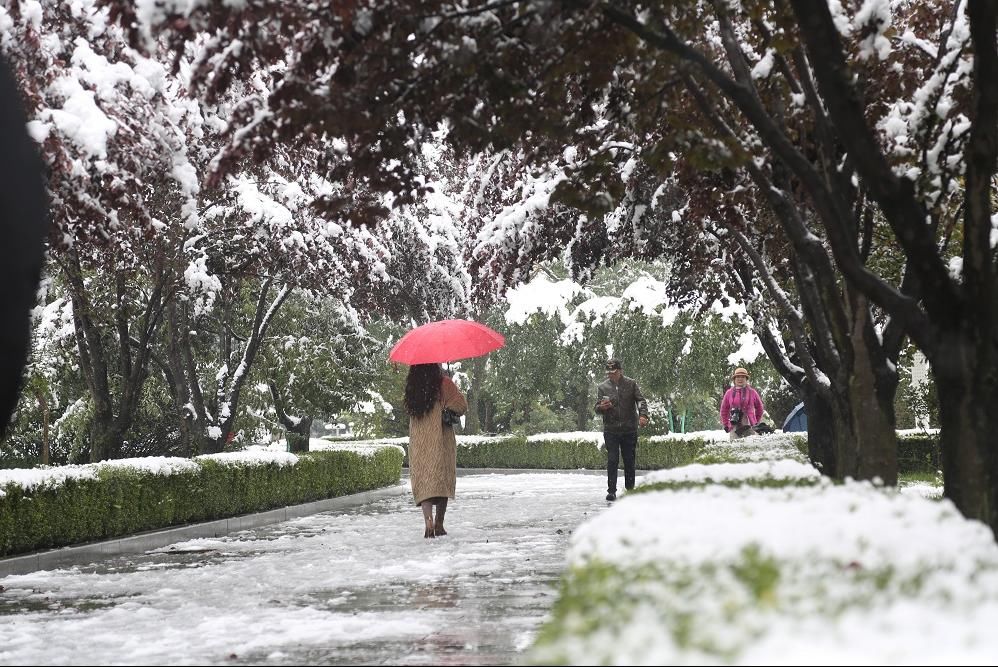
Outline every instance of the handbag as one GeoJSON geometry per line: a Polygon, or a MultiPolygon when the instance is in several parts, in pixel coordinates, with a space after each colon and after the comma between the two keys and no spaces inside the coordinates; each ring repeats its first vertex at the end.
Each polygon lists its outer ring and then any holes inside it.
{"type": "Polygon", "coordinates": [[[442,412],[442,424],[446,427],[452,427],[455,425],[460,423],[460,415],[456,412],[445,407],[442,412]]]}

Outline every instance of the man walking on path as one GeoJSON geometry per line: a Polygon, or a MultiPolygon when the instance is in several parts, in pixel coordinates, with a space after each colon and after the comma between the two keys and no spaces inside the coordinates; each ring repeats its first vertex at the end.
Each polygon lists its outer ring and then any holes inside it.
{"type": "Polygon", "coordinates": [[[636,381],[623,375],[621,363],[618,359],[611,359],[606,362],[607,380],[598,386],[595,411],[602,415],[604,426],[604,436],[608,457],[607,471],[608,489],[606,500],[611,501],[616,500],[618,466],[621,452],[624,460],[625,490],[634,489],[635,479],[635,463],[638,426],[645,427],[648,422],[647,403],[640,390],[636,381]]]}

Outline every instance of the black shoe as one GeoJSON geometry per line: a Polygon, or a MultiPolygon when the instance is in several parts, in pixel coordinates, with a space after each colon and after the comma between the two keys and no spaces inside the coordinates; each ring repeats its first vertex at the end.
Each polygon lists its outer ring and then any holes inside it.
{"type": "Polygon", "coordinates": [[[615,501],[616,499],[616,494],[613,492],[609,492],[606,496],[606,500],[609,501],[615,501]]]}

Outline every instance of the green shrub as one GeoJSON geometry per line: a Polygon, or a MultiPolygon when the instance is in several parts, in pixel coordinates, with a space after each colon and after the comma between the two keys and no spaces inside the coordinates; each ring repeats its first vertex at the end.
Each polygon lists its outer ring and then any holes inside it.
{"type": "Polygon", "coordinates": [[[746,486],[757,488],[780,488],[810,486],[814,486],[820,483],[819,479],[809,478],[796,478],[750,477],[748,478],[738,478],[714,480],[708,479],[701,481],[666,481],[640,485],[634,489],[632,493],[642,493],[666,490],[674,491],[718,485],[734,488],[746,486]]]}
{"type": "MultiPolygon", "coordinates": [[[[464,468],[527,468],[565,470],[574,469],[605,469],[607,465],[607,452],[591,440],[529,440],[522,436],[513,436],[496,441],[476,444],[457,444],[457,466],[464,468]]],[[[648,470],[670,468],[691,463],[706,443],[699,440],[650,440],[640,437],[637,448],[636,469],[648,470]]]]}
{"type": "Polygon", "coordinates": [[[139,469],[113,466],[99,468],[95,479],[69,479],[57,486],[41,486],[26,490],[15,484],[6,485],[0,498],[0,556],[108,538],[176,525],[217,519],[334,497],[394,484],[401,478],[402,451],[388,446],[368,456],[348,451],[321,451],[299,455],[295,465],[232,463],[209,458],[195,459],[198,468],[162,475],[139,469]]]}
{"type": "Polygon", "coordinates": [[[915,434],[911,435],[898,436],[898,467],[900,473],[934,473],[940,469],[940,446],[938,434],[915,434]]]}
{"type": "Polygon", "coordinates": [[[527,468],[550,469],[578,469],[606,467],[606,455],[592,440],[557,440],[529,441],[523,436],[512,436],[493,442],[468,445],[459,444],[457,454],[457,466],[469,468],[527,468]]]}

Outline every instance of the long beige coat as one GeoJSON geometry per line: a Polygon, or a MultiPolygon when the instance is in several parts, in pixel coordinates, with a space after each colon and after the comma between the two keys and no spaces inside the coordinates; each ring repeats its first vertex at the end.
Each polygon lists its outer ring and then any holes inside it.
{"type": "Polygon", "coordinates": [[[450,378],[445,376],[442,380],[440,399],[428,413],[420,417],[410,417],[409,436],[409,458],[411,487],[416,505],[433,497],[454,498],[456,485],[456,436],[453,428],[442,426],[442,410],[447,408],[464,415],[468,407],[466,399],[450,378]]]}

